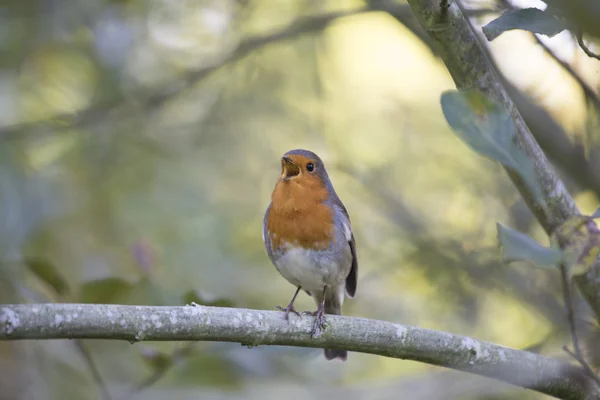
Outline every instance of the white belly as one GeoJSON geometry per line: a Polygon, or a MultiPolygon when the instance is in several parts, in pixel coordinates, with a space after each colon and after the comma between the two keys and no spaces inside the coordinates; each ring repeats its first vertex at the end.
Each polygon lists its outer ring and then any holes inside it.
{"type": "Polygon", "coordinates": [[[276,262],[276,267],[283,277],[295,286],[301,286],[304,290],[315,291],[323,290],[326,285],[330,287],[339,285],[345,278],[342,274],[342,269],[331,253],[299,248],[289,248],[276,262]]]}

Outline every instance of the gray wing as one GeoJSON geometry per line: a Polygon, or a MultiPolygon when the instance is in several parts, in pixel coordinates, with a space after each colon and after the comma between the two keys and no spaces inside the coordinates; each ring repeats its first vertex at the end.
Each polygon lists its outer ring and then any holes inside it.
{"type": "Polygon", "coordinates": [[[351,228],[350,217],[344,205],[336,194],[333,197],[333,202],[340,210],[347,221],[343,221],[346,238],[351,251],[352,259],[351,269],[349,274],[346,279],[346,292],[350,298],[354,297],[357,289],[358,271],[358,265],[356,251],[355,239],[351,228]]]}
{"type": "Polygon", "coordinates": [[[356,252],[355,244],[355,240],[353,234],[351,236],[351,240],[348,242],[350,246],[352,257],[352,263],[351,270],[346,280],[346,291],[349,297],[354,297],[356,293],[358,276],[358,266],[356,252]]]}
{"type": "Polygon", "coordinates": [[[262,236],[266,251],[269,257],[273,264],[275,264],[275,262],[271,245],[271,240],[268,233],[267,228],[266,220],[270,210],[272,203],[270,203],[266,211],[263,219],[263,223],[262,236]]]}

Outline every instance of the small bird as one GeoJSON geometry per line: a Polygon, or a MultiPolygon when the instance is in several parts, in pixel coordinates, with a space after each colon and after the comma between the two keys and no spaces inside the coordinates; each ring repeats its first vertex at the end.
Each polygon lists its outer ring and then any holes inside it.
{"type": "MultiPolygon", "coordinates": [[[[353,298],[357,288],[358,267],[355,243],[348,212],[336,193],[329,178],[322,160],[314,153],[308,150],[296,149],[285,153],[281,159],[282,171],[272,194],[271,202],[266,211],[263,222],[263,240],[270,259],[282,276],[297,288],[288,306],[278,308],[285,312],[285,318],[289,319],[289,312],[299,315],[294,306],[294,302],[301,288],[314,299],[318,308],[312,315],[316,317],[311,334],[312,338],[319,335],[325,323],[325,314],[341,315],[345,294],[353,298]]],[[[324,349],[325,358],[329,360],[338,358],[345,361],[347,357],[347,350],[324,349]]]]}

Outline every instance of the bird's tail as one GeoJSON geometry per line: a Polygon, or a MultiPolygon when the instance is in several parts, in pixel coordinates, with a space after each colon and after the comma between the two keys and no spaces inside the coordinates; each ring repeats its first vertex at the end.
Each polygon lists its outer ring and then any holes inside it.
{"type": "MultiPolygon", "coordinates": [[[[326,296],[324,310],[325,314],[340,315],[342,314],[342,306],[343,296],[340,302],[339,298],[341,297],[334,293],[328,294],[326,296]]],[[[348,355],[346,350],[329,349],[324,349],[324,354],[326,359],[329,360],[339,359],[342,361],[346,361],[348,355]]]]}

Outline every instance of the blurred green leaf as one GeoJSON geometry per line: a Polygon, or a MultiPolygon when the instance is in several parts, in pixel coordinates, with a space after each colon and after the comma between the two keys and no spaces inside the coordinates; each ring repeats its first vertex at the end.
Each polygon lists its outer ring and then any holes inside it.
{"type": "Polygon", "coordinates": [[[551,13],[535,8],[526,8],[524,9],[517,9],[508,11],[504,13],[499,17],[482,27],[483,33],[490,42],[506,31],[518,29],[524,30],[552,37],[568,28],[566,22],[558,18],[551,13]]]}
{"type": "Polygon", "coordinates": [[[53,288],[56,293],[60,296],[64,296],[68,293],[69,289],[67,281],[62,276],[52,262],[46,259],[36,258],[26,258],[24,262],[30,271],[38,278],[53,288]]]}
{"type": "Polygon", "coordinates": [[[183,296],[183,303],[188,304],[195,303],[201,305],[220,307],[234,307],[234,304],[231,300],[223,298],[218,298],[206,293],[201,293],[193,289],[189,289],[183,296]]]}
{"type": "Polygon", "coordinates": [[[174,298],[177,298],[174,296],[170,296],[168,292],[159,285],[155,284],[149,277],[144,276],[137,284],[133,286],[132,290],[128,291],[124,297],[120,301],[124,304],[140,304],[153,306],[176,305],[174,298]]]}
{"type": "Polygon", "coordinates": [[[141,348],[141,354],[143,361],[155,371],[163,369],[167,366],[172,363],[172,358],[170,354],[167,354],[146,346],[141,348]]]}
{"type": "MultiPolygon", "coordinates": [[[[220,351],[218,352],[200,352],[192,357],[187,357],[181,361],[181,368],[178,369],[178,375],[177,380],[180,385],[191,385],[209,387],[222,387],[229,390],[243,384],[243,376],[240,369],[227,357],[220,351]]],[[[255,367],[260,368],[260,364],[255,367]]]]}
{"type": "Polygon", "coordinates": [[[556,267],[563,259],[563,254],[561,250],[554,248],[548,248],[543,246],[527,235],[504,226],[500,223],[497,223],[498,237],[499,242],[502,247],[501,260],[507,263],[518,261],[526,261],[531,262],[538,266],[547,267],[556,267]]]}
{"type": "Polygon", "coordinates": [[[532,162],[526,153],[515,144],[516,128],[512,119],[503,107],[488,97],[481,91],[473,89],[464,91],[447,91],[442,94],[441,101],[442,110],[447,121],[459,138],[477,152],[482,155],[499,162],[519,174],[539,205],[543,207],[546,203],[543,198],[541,188],[535,177],[532,162]]]}
{"type": "Polygon", "coordinates": [[[170,305],[174,305],[174,301],[165,299],[165,294],[161,288],[153,283],[149,278],[145,277],[134,283],[129,282],[121,278],[113,277],[101,279],[90,281],[84,284],[81,290],[81,296],[80,301],[84,303],[119,304],[139,305],[140,304],[153,306],[170,305]]]}
{"type": "Polygon", "coordinates": [[[123,279],[114,277],[107,278],[89,281],[82,285],[79,301],[83,303],[106,304],[116,303],[129,292],[133,289],[135,285],[123,279]]]}

